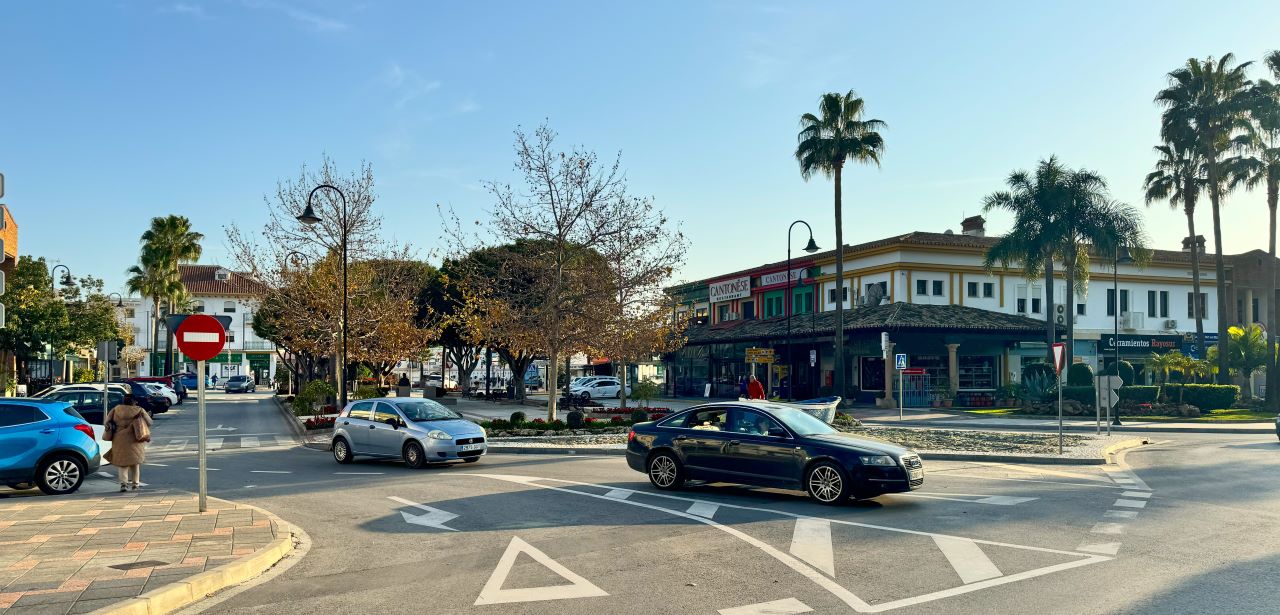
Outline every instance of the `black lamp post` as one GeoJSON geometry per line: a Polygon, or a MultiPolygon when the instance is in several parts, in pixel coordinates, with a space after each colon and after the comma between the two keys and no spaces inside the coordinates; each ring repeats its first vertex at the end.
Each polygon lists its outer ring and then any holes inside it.
{"type": "Polygon", "coordinates": [[[347,360],[348,318],[348,265],[347,261],[348,249],[348,223],[349,213],[344,193],[338,188],[329,184],[321,184],[313,189],[308,196],[306,206],[303,213],[296,218],[305,225],[313,225],[321,221],[315,213],[311,203],[316,192],[322,189],[331,189],[339,195],[342,203],[340,223],[340,250],[341,256],[342,290],[341,355],[339,398],[340,408],[344,408],[347,403],[348,364],[347,360]]]}
{"type": "Polygon", "coordinates": [[[117,300],[115,307],[120,308],[124,308],[123,303],[122,296],[118,293],[113,292],[107,295],[108,299],[114,296],[117,300]]]}
{"type": "MultiPolygon", "coordinates": [[[[1121,375],[1120,364],[1120,346],[1118,336],[1118,325],[1121,305],[1118,284],[1118,265],[1132,263],[1133,260],[1127,248],[1121,246],[1116,249],[1113,261],[1113,292],[1114,296],[1113,323],[1114,366],[1117,378],[1121,375]]],[[[1113,416],[1112,425],[1120,426],[1121,424],[1118,408],[1113,416]]]]}
{"type": "MultiPolygon", "coordinates": [[[[56,265],[50,269],[51,283],[51,289],[56,300],[57,296],[57,289],[58,279],[56,272],[60,268],[64,271],[62,283],[65,287],[73,282],[69,268],[65,265],[56,265]]],[[[50,386],[54,386],[54,367],[55,341],[51,332],[50,340],[49,363],[49,370],[50,386]]]]}
{"type": "Polygon", "coordinates": [[[810,237],[804,251],[811,254],[821,249],[814,242],[812,229],[808,223],[802,220],[796,220],[789,226],[788,231],[786,277],[786,296],[784,300],[784,307],[786,314],[786,351],[788,371],[787,375],[788,381],[788,399],[794,400],[794,392],[795,380],[791,341],[791,316],[794,309],[794,303],[792,294],[791,247],[791,235],[795,224],[802,224],[808,229],[810,237]]]}

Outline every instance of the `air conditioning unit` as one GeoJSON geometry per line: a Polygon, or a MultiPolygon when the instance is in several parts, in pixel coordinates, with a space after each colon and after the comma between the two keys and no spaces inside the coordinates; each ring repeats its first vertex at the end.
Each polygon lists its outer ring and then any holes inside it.
{"type": "Polygon", "coordinates": [[[1164,321],[1163,325],[1166,330],[1176,330],[1178,325],[1178,320],[1169,319],[1164,321]]]}

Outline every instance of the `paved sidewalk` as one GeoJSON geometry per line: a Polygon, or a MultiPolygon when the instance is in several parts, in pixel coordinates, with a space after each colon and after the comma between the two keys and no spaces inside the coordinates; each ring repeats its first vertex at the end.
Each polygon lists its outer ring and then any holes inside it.
{"type": "MultiPolygon", "coordinates": [[[[955,429],[990,430],[1020,430],[1057,431],[1057,417],[1033,418],[984,418],[966,414],[931,410],[905,409],[903,421],[899,422],[897,409],[855,408],[850,413],[868,425],[883,426],[943,427],[955,429]]],[[[1112,426],[1112,432],[1140,433],[1149,432],[1222,433],[1275,433],[1275,423],[1243,422],[1219,423],[1156,421],[1136,421],[1122,417],[1122,426],[1112,426]]],[[[1096,417],[1064,417],[1064,429],[1074,431],[1094,431],[1096,427],[1096,417]]],[[[1101,430],[1107,430],[1104,423],[1101,430]]]]}
{"type": "Polygon", "coordinates": [[[15,615],[86,613],[121,602],[233,561],[252,556],[275,541],[280,531],[272,519],[261,511],[212,498],[208,499],[208,512],[199,514],[196,496],[187,492],[145,491],[107,495],[35,496],[0,500],[0,613],[15,615]]]}

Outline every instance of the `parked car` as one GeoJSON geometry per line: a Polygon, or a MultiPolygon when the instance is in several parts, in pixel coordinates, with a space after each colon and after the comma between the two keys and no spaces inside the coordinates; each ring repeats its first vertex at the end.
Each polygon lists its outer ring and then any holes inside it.
{"type": "MultiPolygon", "coordinates": [[[[103,385],[100,383],[81,383],[77,384],[71,384],[57,385],[48,388],[31,397],[38,399],[47,398],[59,393],[78,391],[102,391],[103,385]]],[[[128,385],[119,383],[108,383],[108,390],[123,395],[132,393],[128,385]]]]}
{"type": "Polygon", "coordinates": [[[143,387],[150,392],[158,394],[164,397],[170,406],[178,404],[178,396],[174,390],[162,384],[154,382],[141,382],[143,387]]]}
{"type": "MultiPolygon", "coordinates": [[[[614,377],[595,377],[570,388],[570,395],[584,399],[601,398],[620,398],[622,388],[620,380],[614,377]]],[[[627,395],[631,394],[631,386],[627,385],[627,395]]]]}
{"type": "MultiPolygon", "coordinates": [[[[91,425],[104,425],[103,399],[101,389],[94,391],[63,391],[55,393],[42,399],[49,401],[65,402],[69,404],[91,425]]],[[[108,411],[121,403],[123,398],[121,393],[114,391],[108,391],[108,411]]]]}
{"type": "Polygon", "coordinates": [[[449,389],[457,388],[457,384],[456,381],[450,378],[445,378],[439,374],[428,374],[423,380],[423,385],[427,387],[439,387],[449,389]]]}
{"type": "Polygon", "coordinates": [[[122,380],[117,382],[125,386],[129,387],[129,394],[133,396],[138,405],[148,411],[151,415],[165,413],[170,409],[170,403],[168,397],[158,392],[152,392],[145,387],[144,383],[131,380],[122,380]]]}
{"type": "Polygon", "coordinates": [[[101,463],[99,448],[91,426],[67,402],[21,398],[10,398],[0,403],[0,483],[16,489],[24,489],[33,484],[46,494],[55,495],[71,493],[78,489],[87,475],[98,470],[101,463]]]}
{"type": "Polygon", "coordinates": [[[410,468],[420,468],[429,464],[451,461],[475,462],[487,452],[486,434],[483,428],[442,405],[428,399],[396,398],[380,398],[353,402],[347,405],[335,421],[332,449],[334,458],[340,464],[351,463],[356,456],[403,459],[410,468]]]}
{"type": "Polygon", "coordinates": [[[628,434],[627,461],[630,468],[648,475],[653,486],[665,490],[678,489],[689,479],[805,490],[818,503],[834,505],[851,498],[864,499],[894,492],[906,492],[920,488],[924,481],[924,468],[918,453],[892,443],[846,435],[797,408],[773,403],[740,401],[703,404],[659,421],[636,424],[628,434]]]}
{"type": "Polygon", "coordinates": [[[235,375],[226,380],[224,386],[224,391],[227,393],[256,392],[256,385],[252,379],[247,375],[235,375]]]}
{"type": "MultiPolygon", "coordinates": [[[[179,374],[179,380],[184,387],[191,391],[196,391],[198,388],[198,380],[196,374],[192,373],[179,374]]],[[[205,384],[206,388],[212,388],[212,381],[210,376],[206,375],[205,380],[205,384]]]]}
{"type": "Polygon", "coordinates": [[[134,377],[129,379],[141,382],[149,382],[163,385],[173,390],[177,397],[176,404],[181,404],[188,396],[187,387],[183,385],[180,373],[168,376],[140,377],[134,377]]]}

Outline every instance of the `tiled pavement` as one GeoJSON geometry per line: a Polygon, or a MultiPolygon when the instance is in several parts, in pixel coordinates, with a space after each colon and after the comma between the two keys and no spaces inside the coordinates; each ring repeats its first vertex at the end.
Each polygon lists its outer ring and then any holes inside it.
{"type": "Polygon", "coordinates": [[[196,496],[186,492],[142,491],[130,493],[52,497],[31,497],[0,501],[0,614],[15,615],[87,613],[257,552],[274,540],[280,529],[261,511],[210,498],[207,513],[199,513],[196,496]]]}

